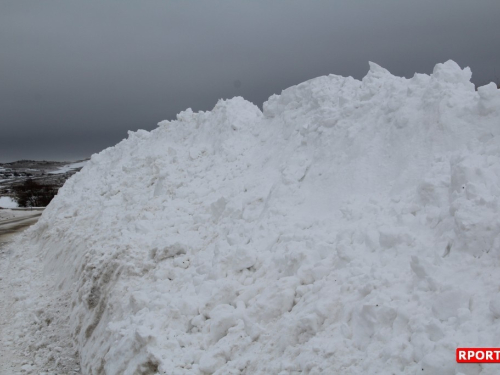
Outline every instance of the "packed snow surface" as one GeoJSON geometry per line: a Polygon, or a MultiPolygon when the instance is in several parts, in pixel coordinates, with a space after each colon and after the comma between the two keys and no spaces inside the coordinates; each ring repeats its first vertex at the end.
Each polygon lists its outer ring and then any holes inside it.
{"type": "Polygon", "coordinates": [[[475,91],[470,70],[450,61],[436,66],[432,75],[417,74],[409,79],[394,76],[374,63],[363,81],[333,75],[316,78],[272,96],[261,109],[239,97],[218,102],[213,111],[194,113],[189,108],[172,121],[162,121],[156,130],[131,132],[128,139],[92,157],[83,169],[67,182],[23,241],[43,253],[47,272],[56,276],[58,290],[67,291],[69,324],[84,374],[480,374],[498,374],[498,365],[455,364],[456,347],[500,347],[500,92],[492,83],[475,91]]]}

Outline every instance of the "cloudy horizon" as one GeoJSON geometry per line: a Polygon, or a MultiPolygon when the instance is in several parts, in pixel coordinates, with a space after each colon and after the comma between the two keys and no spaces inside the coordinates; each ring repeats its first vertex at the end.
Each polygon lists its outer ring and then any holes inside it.
{"type": "Polygon", "coordinates": [[[490,0],[478,2],[430,0],[397,2],[386,0],[377,2],[319,1],[185,1],[105,2],[23,1],[5,0],[0,5],[0,37],[1,61],[0,110],[1,116],[0,163],[22,159],[73,160],[87,157],[126,138],[128,130],[153,129],[163,119],[173,119],[178,112],[190,107],[195,111],[212,109],[218,100],[240,96],[260,106],[271,94],[278,94],[285,88],[322,75],[337,74],[361,79],[368,70],[368,61],[374,61],[396,75],[410,77],[415,73],[431,73],[435,64],[451,59],[472,69],[474,83],[483,84],[500,78],[500,52],[498,48],[500,2],[490,0]]]}

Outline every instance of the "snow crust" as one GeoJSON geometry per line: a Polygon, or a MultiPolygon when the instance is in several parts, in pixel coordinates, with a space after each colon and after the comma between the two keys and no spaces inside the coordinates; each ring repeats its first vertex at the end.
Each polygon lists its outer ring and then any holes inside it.
{"type": "Polygon", "coordinates": [[[45,255],[46,272],[53,274],[61,291],[67,291],[70,327],[84,374],[441,374],[495,374],[498,367],[455,363],[455,349],[459,346],[500,346],[500,213],[500,92],[492,83],[475,91],[469,68],[461,69],[454,61],[437,64],[432,75],[416,74],[412,79],[398,78],[373,62],[363,81],[333,75],[316,78],[272,96],[261,109],[239,97],[219,101],[212,111],[195,113],[188,108],[173,121],[162,121],[156,130],[130,132],[128,139],[92,157],[81,171],[69,179],[24,240],[45,255]]]}

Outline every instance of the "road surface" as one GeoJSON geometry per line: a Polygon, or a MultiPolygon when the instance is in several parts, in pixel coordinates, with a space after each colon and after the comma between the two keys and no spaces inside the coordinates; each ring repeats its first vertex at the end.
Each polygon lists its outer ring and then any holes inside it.
{"type": "Polygon", "coordinates": [[[23,231],[24,230],[37,222],[39,217],[41,216],[42,212],[38,211],[33,211],[33,214],[28,216],[18,217],[5,220],[0,220],[0,250],[10,241],[12,236],[23,231]]]}

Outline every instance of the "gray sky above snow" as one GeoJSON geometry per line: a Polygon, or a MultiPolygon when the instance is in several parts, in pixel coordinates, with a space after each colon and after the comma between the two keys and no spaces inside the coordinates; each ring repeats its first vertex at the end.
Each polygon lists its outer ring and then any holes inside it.
{"type": "Polygon", "coordinates": [[[214,0],[77,1],[1,0],[0,8],[0,162],[24,159],[68,160],[86,157],[125,138],[127,130],[153,129],[159,121],[174,118],[177,113],[189,107],[196,111],[212,109],[219,98],[242,96],[260,106],[269,96],[304,80],[331,73],[362,78],[368,70],[368,61],[374,61],[397,75],[411,77],[414,72],[430,73],[436,63],[452,59],[462,66],[471,66],[474,83],[484,83],[500,78],[500,51],[498,47],[500,4],[499,0],[381,0],[377,1],[303,0],[214,0]]]}

